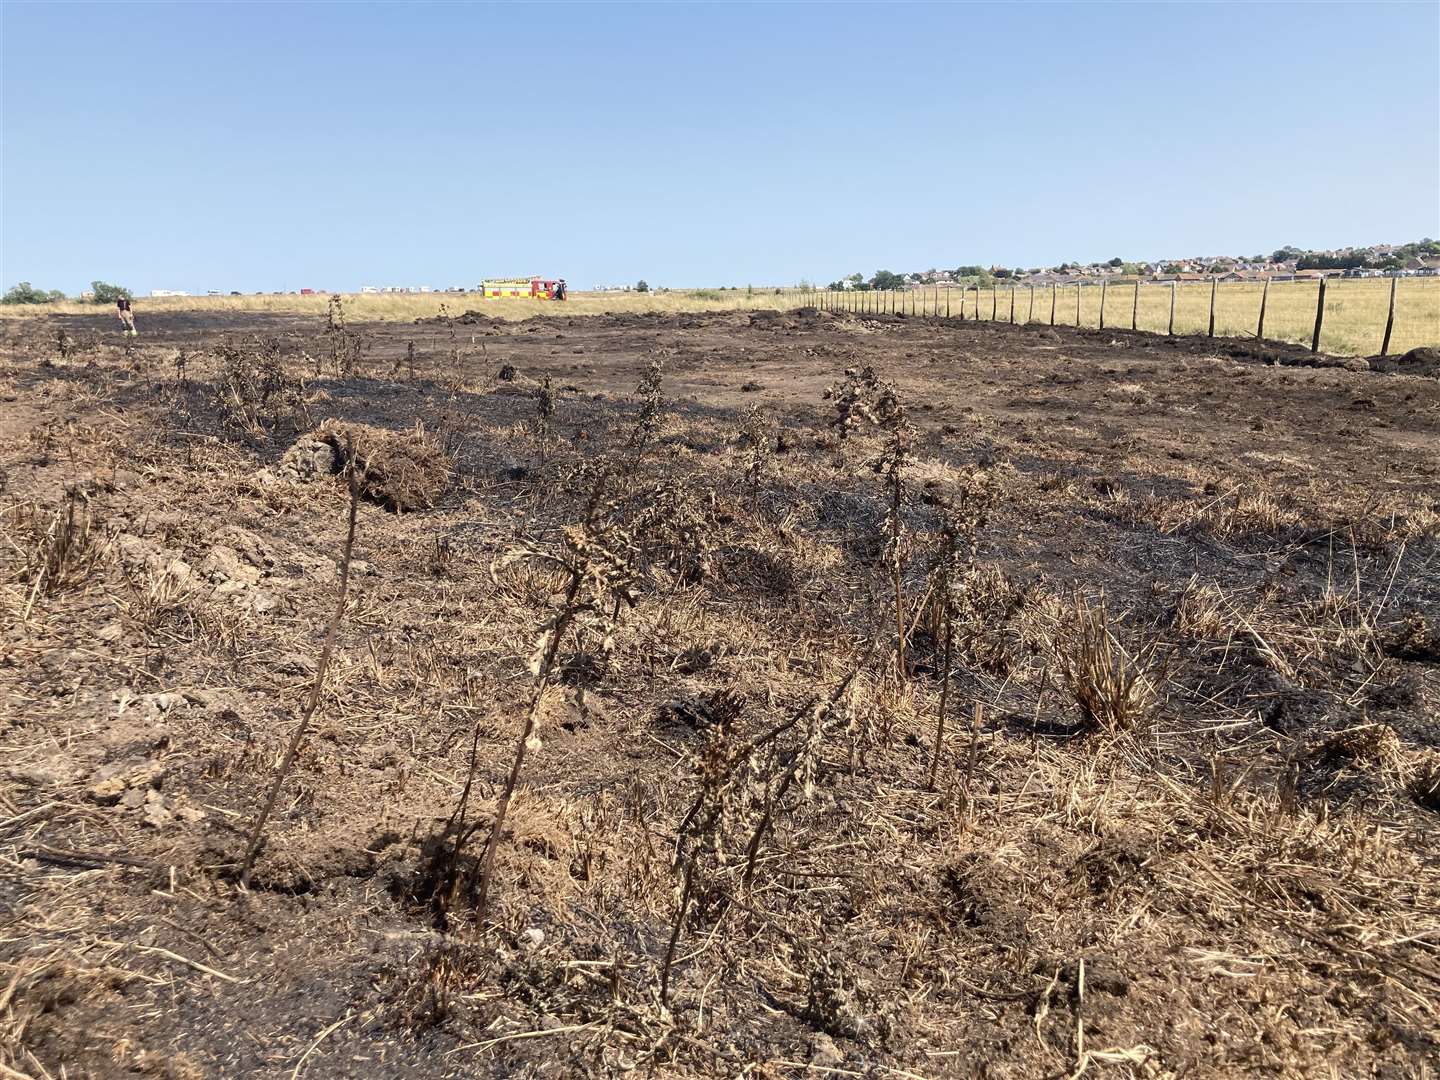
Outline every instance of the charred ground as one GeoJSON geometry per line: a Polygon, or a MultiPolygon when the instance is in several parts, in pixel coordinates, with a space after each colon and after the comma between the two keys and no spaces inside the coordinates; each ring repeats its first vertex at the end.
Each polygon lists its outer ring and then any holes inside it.
{"type": "Polygon", "coordinates": [[[1436,1056],[1440,867],[1440,390],[1431,356],[1383,365],[1205,339],[800,312],[325,327],[288,318],[155,316],[127,348],[98,317],[8,323],[1,356],[5,632],[0,654],[1,1062],[25,1076],[284,1076],[859,1075],[1416,1075],[1436,1056]],[[365,468],[349,597],[318,710],[246,891],[235,880],[246,836],[315,676],[346,525],[346,454],[365,468]],[[473,918],[474,872],[523,719],[534,703],[537,727],[499,845],[486,917],[473,918]],[[566,626],[537,704],[533,666],[564,603],[567,559],[604,598],[566,626]],[[473,766],[465,845],[451,824],[473,766]],[[897,569],[906,662],[895,664],[897,569]],[[635,389],[659,366],[650,411],[635,389]],[[932,754],[942,692],[948,726],[932,754]]]}

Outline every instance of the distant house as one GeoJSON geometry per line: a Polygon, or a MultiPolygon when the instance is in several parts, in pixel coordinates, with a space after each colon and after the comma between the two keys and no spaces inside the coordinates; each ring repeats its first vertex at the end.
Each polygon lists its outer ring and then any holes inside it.
{"type": "Polygon", "coordinates": [[[1316,280],[1344,275],[1345,271],[1337,269],[1314,268],[1316,269],[1307,269],[1297,270],[1293,277],[1297,280],[1316,280]]]}

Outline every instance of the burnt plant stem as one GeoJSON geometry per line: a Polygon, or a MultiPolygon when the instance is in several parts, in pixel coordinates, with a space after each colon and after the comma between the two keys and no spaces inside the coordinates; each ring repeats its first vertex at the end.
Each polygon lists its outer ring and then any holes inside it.
{"type": "Polygon", "coordinates": [[[759,851],[765,834],[771,825],[775,808],[787,793],[803,762],[803,755],[797,751],[793,756],[785,774],[773,796],[767,798],[759,821],[747,846],[745,871],[742,877],[742,884],[748,887],[752,881],[759,851]]]}
{"type": "Polygon", "coordinates": [[[347,435],[346,453],[349,500],[347,533],[341,556],[336,605],[331,617],[309,697],[301,718],[292,735],[263,807],[253,826],[239,878],[242,887],[248,886],[250,873],[263,841],[265,825],[274,808],[285,780],[292,766],[300,745],[317,708],[348,597],[348,583],[355,536],[360,485],[355,462],[353,440],[347,435]]]}
{"type": "Polygon", "coordinates": [[[944,730],[947,713],[951,675],[953,640],[953,617],[947,603],[945,614],[945,635],[943,659],[942,686],[937,715],[935,739],[928,784],[929,789],[934,790],[937,782],[939,763],[942,751],[944,730]]]}
{"type": "Polygon", "coordinates": [[[904,616],[903,581],[901,545],[903,541],[903,524],[900,516],[902,496],[902,486],[899,470],[898,454],[891,476],[893,533],[892,578],[894,597],[895,620],[897,632],[896,658],[897,676],[902,688],[907,680],[906,651],[906,630],[904,616]]]}
{"type": "Polygon", "coordinates": [[[484,916],[497,851],[508,809],[523,766],[528,744],[534,730],[535,720],[564,634],[574,616],[582,579],[581,573],[572,567],[563,607],[547,644],[537,676],[531,702],[517,740],[514,756],[505,786],[496,805],[494,818],[480,866],[475,905],[475,917],[477,921],[484,916]]]}
{"type": "Polygon", "coordinates": [[[669,979],[676,951],[693,890],[697,861],[700,853],[698,849],[692,851],[691,856],[685,863],[685,873],[676,915],[660,971],[659,984],[660,1003],[663,1009],[668,1003],[669,979]]]}
{"type": "MultiPolygon", "coordinates": [[[[760,848],[773,820],[774,811],[789,790],[805,761],[805,748],[801,746],[792,751],[786,770],[774,793],[766,798],[759,821],[747,845],[746,864],[741,884],[747,888],[752,882],[760,848]]],[[[826,717],[840,701],[874,651],[873,646],[865,661],[851,670],[838,684],[822,707],[822,714],[815,722],[823,725],[826,717]]],[[[792,723],[784,725],[771,734],[777,734],[807,714],[813,706],[809,706],[796,712],[792,723]]]]}
{"type": "Polygon", "coordinates": [[[983,705],[977,702],[974,707],[971,736],[964,783],[964,793],[967,821],[973,817],[973,799],[972,795],[975,771],[978,759],[980,730],[983,722],[983,705]]]}

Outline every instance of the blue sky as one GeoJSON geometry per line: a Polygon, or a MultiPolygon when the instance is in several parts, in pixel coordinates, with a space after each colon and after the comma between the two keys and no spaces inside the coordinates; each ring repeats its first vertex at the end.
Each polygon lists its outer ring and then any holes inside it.
{"type": "Polygon", "coordinates": [[[3,19],[3,281],[76,291],[98,277],[137,289],[353,289],[363,285],[472,285],[484,275],[561,274],[577,286],[646,280],[671,286],[824,281],[854,271],[1256,252],[1288,244],[1317,247],[1440,236],[1440,4],[739,5],[31,4],[5,0],[3,19]]]}

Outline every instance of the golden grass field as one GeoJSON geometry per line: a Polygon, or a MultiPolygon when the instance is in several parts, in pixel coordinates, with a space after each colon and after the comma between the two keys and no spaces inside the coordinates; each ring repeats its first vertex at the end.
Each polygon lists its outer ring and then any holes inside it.
{"type": "MultiPolygon", "coordinates": [[[[752,310],[806,302],[860,304],[884,302],[886,309],[899,302],[899,294],[834,294],[768,287],[745,290],[682,289],[647,293],[573,293],[564,306],[525,299],[487,299],[469,293],[390,294],[346,294],[346,315],[358,321],[405,321],[439,315],[443,304],[453,315],[476,309],[506,319],[525,319],[537,314],[587,315],[609,313],[752,310]]],[[[1338,355],[1370,355],[1380,352],[1391,284],[1387,278],[1329,281],[1320,351],[1338,355]]],[[[261,312],[325,315],[329,297],[324,295],[262,294],[238,296],[139,298],[135,310],[142,323],[146,312],[205,311],[236,313],[261,312]]],[[[1400,279],[1390,352],[1394,355],[1418,346],[1440,346],[1440,278],[1400,279]]],[[[1270,286],[1264,335],[1269,339],[1310,344],[1319,285],[1313,282],[1280,282],[1270,286]]],[[[1262,289],[1258,283],[1223,283],[1217,293],[1216,333],[1223,336],[1254,336],[1262,289]]],[[[1207,332],[1210,283],[1191,283],[1178,286],[1175,321],[1177,335],[1207,332]]],[[[907,312],[976,316],[976,292],[922,290],[904,295],[907,312]]],[[[1165,284],[1142,285],[1138,313],[1138,329],[1165,333],[1169,317],[1170,287],[1165,284]]],[[[1035,287],[1032,317],[1030,288],[1022,286],[1015,289],[1015,321],[1050,322],[1051,288],[1035,287]]],[[[1105,291],[1105,325],[1129,328],[1135,287],[1119,283],[1105,291]]],[[[0,318],[94,312],[96,305],[69,300],[58,304],[0,306],[0,318]]],[[[1003,322],[1010,318],[1010,289],[979,291],[979,315],[987,320],[996,307],[1003,322]]],[[[1061,286],[1055,298],[1055,322],[1076,325],[1077,286],[1061,286]]],[[[1097,326],[1101,289],[1079,286],[1079,325],[1097,326]]]]}
{"type": "MultiPolygon", "coordinates": [[[[474,309],[505,319],[526,319],[538,314],[588,315],[615,313],[753,310],[796,304],[809,294],[797,290],[756,287],[749,296],[745,290],[688,289],[659,292],[572,292],[565,304],[521,299],[485,299],[477,293],[344,294],[346,316],[357,321],[406,321],[440,315],[442,304],[455,316],[474,309]]],[[[330,296],[281,293],[234,296],[140,297],[134,301],[137,319],[147,312],[186,312],[311,314],[324,319],[330,296]]],[[[22,318],[56,314],[86,314],[109,309],[77,300],[51,304],[0,306],[0,318],[22,318]]]]}
{"type": "MultiPolygon", "coordinates": [[[[1389,302],[1390,279],[1329,280],[1320,345],[1321,351],[1337,355],[1372,355],[1380,351],[1389,302]]],[[[1440,346],[1440,278],[1412,278],[1399,280],[1390,352],[1394,355],[1419,346],[1440,346]]],[[[1030,287],[1020,286],[1014,290],[1015,322],[1050,322],[1053,292],[1055,323],[1076,326],[1078,292],[1078,325],[1094,327],[1099,323],[1101,287],[1087,286],[1034,287],[1032,312],[1030,287]]],[[[1266,307],[1265,338],[1309,345],[1313,332],[1319,286],[1314,282],[1278,282],[1271,285],[1266,307]]],[[[1141,286],[1137,312],[1134,284],[1116,284],[1105,289],[1105,325],[1129,329],[1134,310],[1138,329],[1164,333],[1168,327],[1171,286],[1154,283],[1141,286]]],[[[1215,333],[1222,336],[1243,337],[1255,335],[1263,285],[1247,283],[1220,283],[1217,293],[1215,333]]],[[[1182,335],[1207,333],[1211,284],[1184,283],[1176,288],[1175,332],[1182,335]]],[[[905,294],[906,311],[926,312],[976,317],[977,295],[973,289],[960,293],[944,289],[905,294]]],[[[1003,287],[978,291],[979,318],[1010,320],[1011,290],[1003,287]]],[[[840,298],[841,305],[874,303],[878,297],[852,294],[840,298]]],[[[833,294],[821,294],[823,303],[833,294]]]]}

